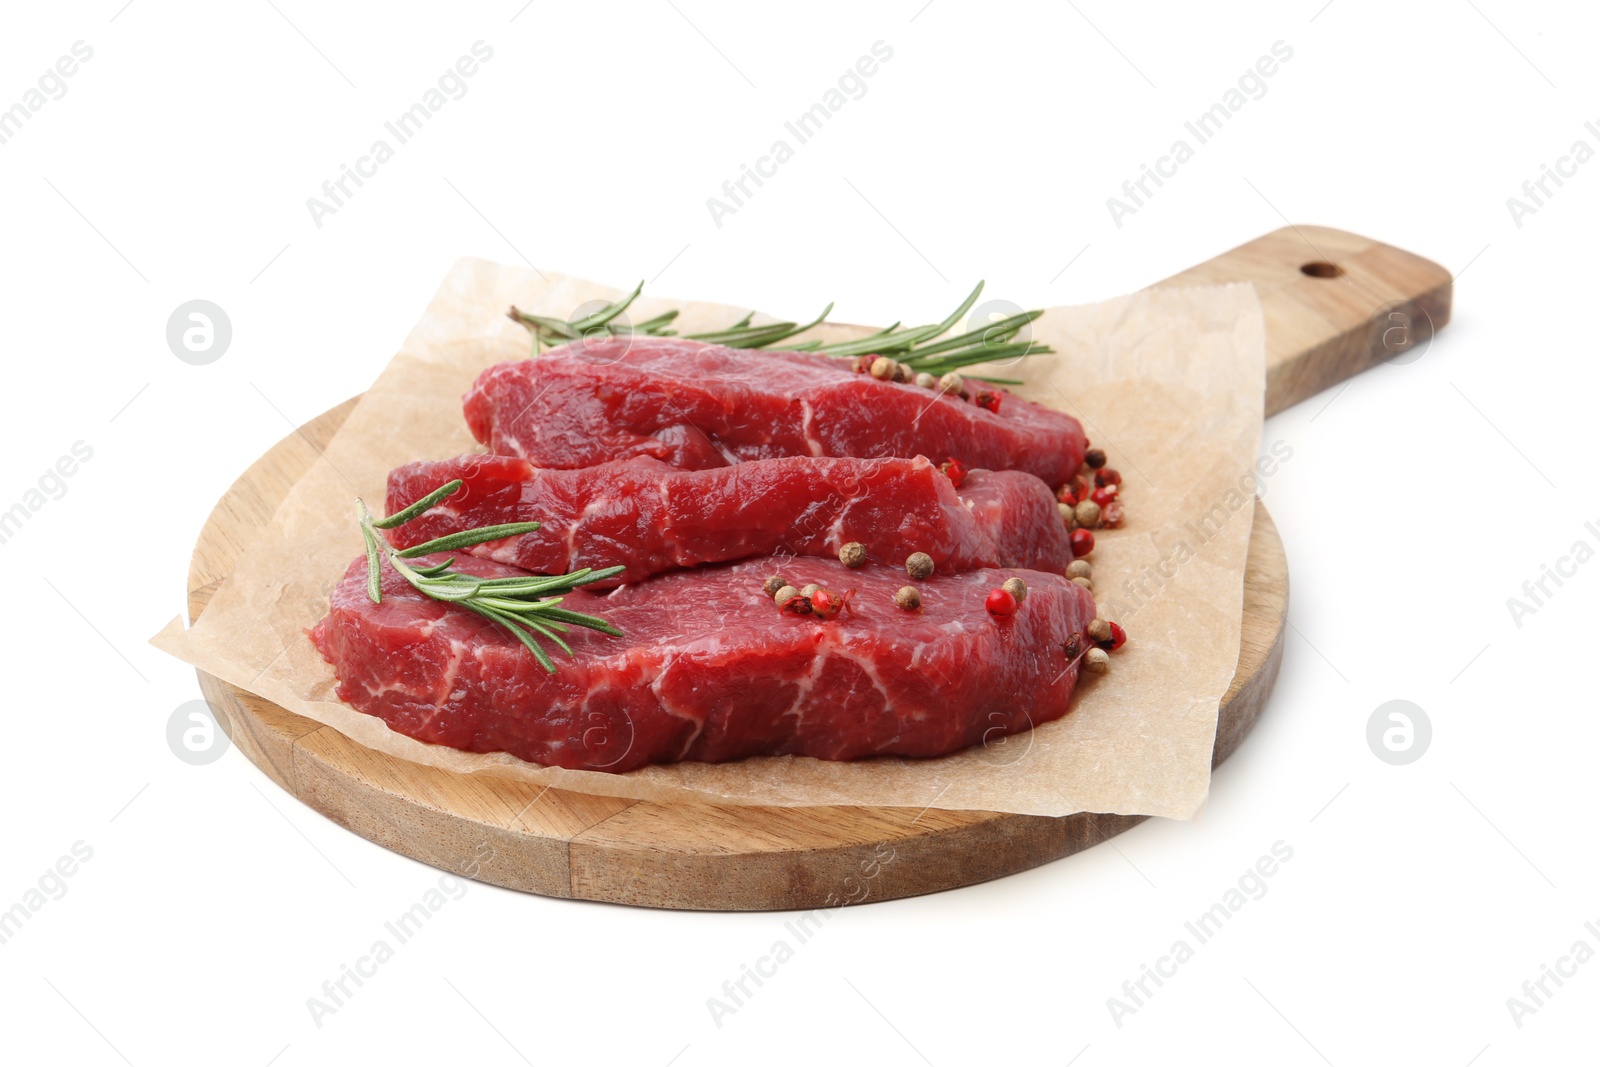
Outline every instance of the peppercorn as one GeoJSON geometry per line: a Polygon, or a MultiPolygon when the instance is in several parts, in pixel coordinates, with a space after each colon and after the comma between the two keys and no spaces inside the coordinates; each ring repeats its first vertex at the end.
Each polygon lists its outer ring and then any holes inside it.
{"type": "Polygon", "coordinates": [[[770,597],[775,597],[777,593],[787,585],[786,581],[779,575],[773,575],[766,580],[763,586],[763,593],[770,597]]]}
{"type": "Polygon", "coordinates": [[[1088,650],[1084,657],[1083,664],[1084,668],[1093,674],[1104,674],[1110,669],[1110,657],[1104,649],[1096,647],[1088,650]]]}
{"type": "Polygon", "coordinates": [[[1121,473],[1109,467],[1096,471],[1094,478],[1094,484],[1098,487],[1104,487],[1122,484],[1121,473]]]}
{"type": "Polygon", "coordinates": [[[933,574],[935,567],[933,559],[926,552],[915,552],[908,557],[905,562],[906,571],[911,578],[918,580],[926,579],[933,574]]]}
{"type": "Polygon", "coordinates": [[[872,363],[879,357],[875,354],[865,354],[856,357],[852,363],[852,368],[855,373],[869,373],[872,363]]]}
{"type": "Polygon", "coordinates": [[[914,378],[914,384],[921,388],[934,389],[937,387],[939,379],[930,373],[925,372],[917,372],[914,378]]]}
{"type": "Polygon", "coordinates": [[[1010,594],[1019,605],[1026,599],[1028,592],[1026,584],[1020,577],[1010,577],[1003,582],[1001,588],[1010,594]]]}
{"type": "Polygon", "coordinates": [[[805,595],[797,595],[787,600],[780,610],[798,615],[810,614],[812,610],[811,600],[805,595]]]}
{"type": "Polygon", "coordinates": [[[1093,550],[1095,542],[1093,534],[1085,529],[1080,528],[1072,531],[1070,538],[1070,544],[1074,557],[1086,556],[1093,550]]]}
{"type": "Polygon", "coordinates": [[[1066,503],[1058,503],[1058,511],[1063,521],[1067,526],[1069,530],[1076,527],[1076,521],[1075,517],[1074,506],[1066,503]]]}
{"type": "Polygon", "coordinates": [[[967,474],[967,468],[960,461],[950,458],[940,465],[941,471],[947,475],[956,489],[961,487],[967,474]]]}
{"type": "Polygon", "coordinates": [[[1092,592],[1093,586],[1092,581],[1089,577],[1074,576],[1070,580],[1074,583],[1092,592]]]}
{"type": "Polygon", "coordinates": [[[842,545],[839,551],[839,560],[848,567],[855,568],[862,566],[866,561],[866,552],[864,547],[861,543],[852,541],[842,545]]]}
{"type": "Polygon", "coordinates": [[[913,381],[915,372],[906,364],[896,361],[894,368],[894,373],[893,380],[902,383],[909,383],[913,381]]]}
{"type": "Polygon", "coordinates": [[[1075,505],[1074,514],[1077,524],[1082,527],[1092,528],[1098,525],[1101,515],[1101,507],[1092,500],[1083,500],[1075,505]]]}
{"type": "Polygon", "coordinates": [[[903,610],[914,611],[921,609],[921,596],[919,591],[915,586],[907,585],[897,590],[894,599],[896,606],[903,610]]]}
{"type": "Polygon", "coordinates": [[[985,603],[985,608],[993,617],[1009,617],[1017,611],[1017,601],[1011,592],[1003,588],[998,588],[990,591],[987,595],[985,603]]]}
{"type": "Polygon", "coordinates": [[[1084,463],[1091,469],[1098,469],[1103,467],[1107,461],[1107,455],[1102,449],[1094,448],[1087,451],[1084,457],[1084,463]]]}
{"type": "Polygon", "coordinates": [[[789,600],[801,595],[800,590],[790,585],[785,585],[778,590],[774,595],[774,600],[779,608],[783,608],[789,600]]]}
{"type": "Polygon", "coordinates": [[[1077,485],[1071,481],[1060,487],[1057,491],[1057,500],[1061,503],[1071,506],[1075,506],[1080,498],[1077,485]]]}
{"type": "Polygon", "coordinates": [[[1075,578],[1079,577],[1088,578],[1092,577],[1092,566],[1087,560],[1073,560],[1065,569],[1066,577],[1075,578]]]}
{"type": "Polygon", "coordinates": [[[1102,508],[1100,523],[1101,528],[1113,529],[1122,527],[1125,517],[1125,506],[1116,500],[1102,508]]]}
{"type": "Polygon", "coordinates": [[[817,583],[810,583],[800,588],[800,595],[809,597],[823,587],[817,583]]]}
{"type": "Polygon", "coordinates": [[[1119,485],[1109,485],[1094,489],[1090,496],[1092,501],[1103,508],[1114,501],[1119,491],[1119,485]]]}
{"type": "Polygon", "coordinates": [[[1000,412],[1001,394],[993,391],[984,390],[976,393],[974,401],[979,407],[996,414],[1000,412]]]}
{"type": "Polygon", "coordinates": [[[952,371],[946,373],[939,378],[938,387],[941,394],[962,394],[964,390],[964,381],[959,373],[952,371]]]}
{"type": "Polygon", "coordinates": [[[1084,652],[1083,634],[1074,631],[1063,644],[1063,650],[1068,660],[1075,660],[1084,652]]]}
{"type": "Polygon", "coordinates": [[[842,599],[825,588],[818,588],[809,598],[812,612],[826,619],[831,619],[836,617],[842,607],[842,599]]]}
{"type": "Polygon", "coordinates": [[[1115,651],[1121,648],[1127,642],[1127,635],[1124,629],[1116,622],[1110,622],[1109,625],[1111,633],[1110,651],[1115,651]]]}
{"type": "Polygon", "coordinates": [[[896,361],[888,357],[879,356],[870,364],[869,372],[873,378],[881,380],[890,380],[894,377],[896,361]]]}
{"type": "Polygon", "coordinates": [[[1108,620],[1097,618],[1090,622],[1086,629],[1087,636],[1097,644],[1103,644],[1111,640],[1112,632],[1108,620]]]}

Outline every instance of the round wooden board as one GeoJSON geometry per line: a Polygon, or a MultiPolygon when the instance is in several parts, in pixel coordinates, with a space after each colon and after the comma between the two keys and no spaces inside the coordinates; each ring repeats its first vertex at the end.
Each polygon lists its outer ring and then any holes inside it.
{"type": "MultiPolygon", "coordinates": [[[[923,894],[989,880],[1077,852],[1136,825],[1144,817],[1085,813],[1059,818],[986,812],[848,807],[790,808],[654,803],[555,790],[490,775],[460,775],[397,759],[359,746],[336,731],[200,672],[201,688],[234,743],[283,789],[344,827],[395,851],[434,866],[506,887],[550,896],[674,908],[714,910],[808,909],[923,894]]],[[[247,470],[218,503],[198,539],[189,576],[189,616],[196,619],[255,534],[343,423],[354,399],[324,414],[281,441],[247,470]]],[[[1231,755],[1258,718],[1277,675],[1283,647],[1288,588],[1285,554],[1272,520],[1258,501],[1249,549],[1241,651],[1237,672],[1220,711],[1213,766],[1231,755]]]]}

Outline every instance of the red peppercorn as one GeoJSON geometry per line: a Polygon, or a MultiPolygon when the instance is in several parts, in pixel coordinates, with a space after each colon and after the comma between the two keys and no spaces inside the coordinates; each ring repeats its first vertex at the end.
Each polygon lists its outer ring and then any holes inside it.
{"type": "Polygon", "coordinates": [[[1122,503],[1114,501],[1102,507],[1100,524],[1100,528],[1118,528],[1122,526],[1125,518],[1125,509],[1122,503]]]}
{"type": "Polygon", "coordinates": [[[997,588],[990,591],[986,597],[985,608],[994,617],[1010,617],[1017,611],[1017,602],[1014,596],[1008,591],[1002,588],[997,588]]]}
{"type": "Polygon", "coordinates": [[[876,354],[867,354],[856,357],[852,364],[852,368],[855,373],[868,373],[872,364],[878,357],[876,354]]]}
{"type": "Polygon", "coordinates": [[[809,596],[811,613],[825,620],[831,620],[839,616],[853,594],[855,589],[846,590],[842,595],[826,588],[819,588],[809,596]]]}
{"type": "Polygon", "coordinates": [[[978,406],[993,413],[999,414],[1001,400],[1000,393],[991,391],[983,390],[976,393],[974,401],[978,406]]]}
{"type": "Polygon", "coordinates": [[[1094,549],[1094,535],[1088,530],[1081,527],[1072,531],[1070,535],[1070,544],[1074,558],[1080,558],[1089,554],[1094,549]]]}
{"type": "Polygon", "coordinates": [[[1095,472],[1094,481],[1096,486],[1101,487],[1121,484],[1123,478],[1118,471],[1110,468],[1103,468],[1095,472]]]}
{"type": "Polygon", "coordinates": [[[784,601],[780,606],[780,611],[797,615],[806,615],[812,612],[811,598],[803,595],[795,595],[784,601]]]}
{"type": "Polygon", "coordinates": [[[1125,630],[1117,623],[1112,620],[1109,624],[1112,635],[1108,651],[1115,651],[1124,645],[1128,639],[1125,630]]]}
{"type": "Polygon", "coordinates": [[[1096,488],[1092,493],[1090,499],[1103,508],[1112,502],[1118,494],[1119,488],[1118,484],[1096,488]]]}
{"type": "Polygon", "coordinates": [[[1074,506],[1079,502],[1078,488],[1074,483],[1070,482],[1061,486],[1057,492],[1057,498],[1059,502],[1074,506]]]}
{"type": "Polygon", "coordinates": [[[940,465],[940,470],[948,476],[954,487],[960,488],[967,474],[967,468],[959,461],[953,458],[949,458],[940,465]]]}

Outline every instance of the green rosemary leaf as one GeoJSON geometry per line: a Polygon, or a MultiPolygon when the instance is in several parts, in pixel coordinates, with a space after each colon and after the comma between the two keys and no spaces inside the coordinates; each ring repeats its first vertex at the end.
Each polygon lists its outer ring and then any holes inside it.
{"type": "Polygon", "coordinates": [[[556,607],[552,607],[538,612],[541,617],[556,619],[582,626],[615,636],[622,636],[622,632],[604,620],[598,617],[556,607]]]}
{"type": "Polygon", "coordinates": [[[876,332],[854,340],[826,345],[814,344],[799,347],[795,350],[809,351],[836,356],[846,356],[880,352],[886,344],[893,348],[892,338],[900,326],[897,322],[890,326],[876,332]]]}
{"type": "Polygon", "coordinates": [[[461,602],[471,600],[479,596],[480,590],[477,584],[469,579],[458,582],[450,581],[448,577],[457,577],[453,575],[443,578],[419,578],[412,582],[413,586],[431,598],[447,602],[461,602]]]}
{"type": "Polygon", "coordinates": [[[381,602],[381,560],[386,553],[391,566],[415,589],[435,601],[459,604],[513,634],[548,672],[555,673],[554,662],[538,643],[538,637],[550,640],[570,656],[573,650],[561,637],[569,622],[620,637],[620,631],[598,618],[560,608],[561,597],[541,594],[567,592],[575,587],[615,576],[625,569],[621,565],[598,570],[584,568],[565,575],[546,576],[532,575],[487,579],[450,570],[454,557],[440,563],[412,566],[406,558],[488,542],[537,530],[538,522],[513,523],[462,531],[398,552],[378,535],[379,527],[392,527],[413,519],[460,488],[459,479],[439,488],[409,507],[384,520],[376,520],[363,502],[357,499],[358,520],[364,540],[369,571],[368,592],[373,602],[381,602]]]}
{"type": "Polygon", "coordinates": [[[574,587],[608,579],[622,573],[627,568],[621,564],[597,570],[586,568],[565,576],[570,579],[569,584],[574,587]]]}
{"type": "Polygon", "coordinates": [[[988,324],[942,341],[925,346],[913,354],[919,356],[928,356],[951,350],[974,346],[995,347],[1043,314],[1042,309],[1014,315],[995,323],[988,324]]]}
{"type": "Polygon", "coordinates": [[[456,479],[440,487],[398,512],[383,519],[372,520],[371,525],[378,529],[390,529],[411,521],[460,489],[463,484],[462,480],[456,479]]]}
{"type": "Polygon", "coordinates": [[[656,335],[663,328],[671,324],[679,314],[678,309],[673,309],[652,318],[628,327],[628,332],[639,334],[656,335]]]}
{"type": "Polygon", "coordinates": [[[580,334],[587,334],[590,330],[608,323],[630,306],[639,295],[645,282],[641,280],[629,295],[582,319],[570,322],[571,327],[580,334]]]}
{"type": "Polygon", "coordinates": [[[955,326],[958,321],[967,313],[976,302],[986,283],[981,279],[972,291],[957,309],[940,324],[938,331],[931,336],[939,336],[955,326]]]}
{"type": "Polygon", "coordinates": [[[582,336],[571,324],[563,320],[537,315],[522,311],[513,306],[508,313],[513,320],[534,331],[536,335],[551,334],[570,340],[575,340],[582,336]]]}
{"type": "Polygon", "coordinates": [[[530,600],[493,595],[480,592],[473,600],[477,604],[508,614],[519,615],[538,612],[544,604],[559,603],[559,598],[547,598],[536,600],[530,600]]]}
{"type": "Polygon", "coordinates": [[[685,335],[687,339],[742,348],[757,348],[789,335],[796,325],[790,321],[761,325],[730,328],[726,330],[685,335]]]}
{"type": "MultiPolygon", "coordinates": [[[[373,603],[381,603],[381,568],[379,547],[376,534],[367,521],[362,521],[361,528],[363,533],[368,564],[368,595],[373,603]]],[[[368,510],[361,503],[360,512],[364,513],[368,510]]]]}
{"type": "Polygon", "coordinates": [[[551,674],[556,673],[555,665],[548,655],[538,644],[534,637],[513,620],[487,607],[468,601],[463,605],[493,622],[516,637],[535,657],[542,667],[551,674]]]}
{"type": "Polygon", "coordinates": [[[540,528],[539,522],[519,522],[476,528],[440,537],[397,552],[401,558],[412,558],[436,552],[449,551],[532,532],[540,528]]]}
{"type": "Polygon", "coordinates": [[[555,643],[559,647],[571,658],[574,654],[571,648],[556,630],[566,630],[560,624],[550,623],[542,624],[530,619],[522,619],[523,624],[536,631],[555,643]]]}
{"type": "Polygon", "coordinates": [[[961,367],[995,362],[1050,352],[1050,347],[1033,342],[1014,342],[991,348],[977,347],[926,358],[910,357],[904,361],[914,371],[925,371],[937,375],[961,367]]]}

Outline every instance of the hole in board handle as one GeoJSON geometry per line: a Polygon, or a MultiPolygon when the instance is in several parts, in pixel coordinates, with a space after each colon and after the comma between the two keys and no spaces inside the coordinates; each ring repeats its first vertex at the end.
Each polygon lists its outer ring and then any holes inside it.
{"type": "Polygon", "coordinates": [[[1322,261],[1312,261],[1304,264],[1299,268],[1302,273],[1311,277],[1323,279],[1337,278],[1345,273],[1341,267],[1333,263],[1322,261]]]}

